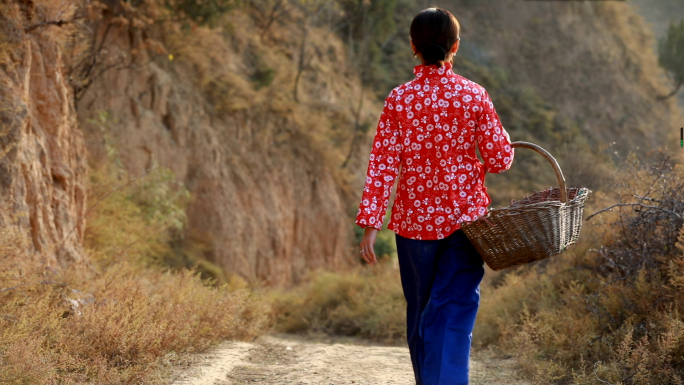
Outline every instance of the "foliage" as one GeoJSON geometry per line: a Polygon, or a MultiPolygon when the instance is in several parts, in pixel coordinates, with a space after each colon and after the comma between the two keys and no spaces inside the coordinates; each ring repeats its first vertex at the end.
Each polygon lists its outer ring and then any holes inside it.
{"type": "Polygon", "coordinates": [[[131,192],[130,199],[140,208],[145,220],[149,223],[156,223],[159,227],[168,229],[172,231],[182,231],[186,222],[185,205],[190,197],[190,192],[177,180],[175,174],[171,171],[154,165],[148,174],[137,183],[131,192]]]}
{"type": "Polygon", "coordinates": [[[338,22],[343,26],[339,30],[339,35],[348,42],[351,56],[350,60],[357,66],[357,70],[364,83],[374,90],[377,97],[383,100],[392,88],[405,81],[406,73],[410,74],[411,61],[411,51],[408,41],[408,31],[413,15],[419,11],[416,3],[405,0],[377,0],[361,1],[337,0],[342,11],[342,19],[338,22]]]}
{"type": "Polygon", "coordinates": [[[684,83],[684,18],[677,24],[671,22],[665,36],[663,36],[659,42],[658,48],[658,62],[668,73],[675,85],[673,92],[665,97],[673,96],[681,87],[684,83]]]}
{"type": "Polygon", "coordinates": [[[241,0],[164,0],[165,6],[176,16],[184,16],[196,23],[200,25],[207,25],[212,26],[220,16],[241,5],[241,0]]]}
{"type": "Polygon", "coordinates": [[[175,181],[175,176],[168,170],[154,169],[138,179],[127,180],[128,175],[108,164],[90,172],[89,177],[89,195],[92,201],[85,233],[84,246],[89,249],[92,257],[105,265],[122,260],[134,261],[145,266],[161,263],[163,257],[172,252],[169,242],[176,236],[181,235],[185,222],[184,204],[190,196],[187,190],[175,181]]]}
{"type": "Polygon", "coordinates": [[[275,69],[265,66],[261,67],[256,69],[254,73],[251,78],[252,81],[255,85],[255,89],[258,90],[262,88],[270,86],[273,81],[275,74],[275,69]]]}
{"type": "Polygon", "coordinates": [[[405,301],[398,272],[389,260],[385,260],[376,266],[359,268],[348,272],[331,272],[317,271],[312,273],[305,283],[288,291],[273,292],[274,313],[277,320],[277,329],[284,332],[321,332],[333,335],[352,335],[389,343],[395,343],[405,340],[405,301]]]}
{"type": "Polygon", "coordinates": [[[138,263],[143,266],[162,265],[165,258],[172,254],[171,241],[183,236],[186,220],[185,207],[190,199],[190,192],[176,178],[173,172],[154,165],[142,175],[135,176],[126,171],[109,135],[109,125],[112,119],[107,112],[101,111],[89,122],[100,130],[107,157],[101,164],[94,165],[88,177],[88,196],[91,203],[88,212],[88,219],[85,234],[84,246],[90,250],[91,257],[104,265],[123,260],[138,263]]]}
{"type": "Polygon", "coordinates": [[[203,279],[213,279],[217,285],[239,281],[239,277],[232,277],[215,264],[203,257],[210,251],[210,240],[204,235],[187,228],[186,207],[192,196],[172,171],[155,165],[140,176],[135,176],[126,171],[108,133],[108,128],[111,118],[107,112],[98,112],[97,117],[89,122],[101,129],[107,159],[101,163],[93,165],[88,177],[88,195],[91,203],[87,213],[87,223],[84,239],[84,246],[89,252],[90,258],[104,267],[115,262],[125,261],[145,267],[170,268],[177,270],[188,268],[196,269],[203,279]]]}

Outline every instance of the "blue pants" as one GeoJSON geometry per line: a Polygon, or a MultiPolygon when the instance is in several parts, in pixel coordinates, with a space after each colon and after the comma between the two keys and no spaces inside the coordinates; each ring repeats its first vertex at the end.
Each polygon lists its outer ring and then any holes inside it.
{"type": "Polygon", "coordinates": [[[460,228],[447,237],[439,240],[417,240],[406,238],[396,234],[396,240],[401,279],[404,293],[407,303],[407,336],[410,353],[417,385],[455,385],[468,384],[468,370],[472,333],[479,304],[479,286],[484,274],[484,264],[481,257],[460,228]]]}

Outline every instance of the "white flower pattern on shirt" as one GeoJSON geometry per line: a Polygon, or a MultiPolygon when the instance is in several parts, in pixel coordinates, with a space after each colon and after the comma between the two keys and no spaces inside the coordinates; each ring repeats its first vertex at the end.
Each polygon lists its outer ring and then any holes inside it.
{"type": "Polygon", "coordinates": [[[401,165],[401,174],[388,228],[398,234],[407,238],[427,240],[444,238],[460,228],[460,222],[474,220],[485,214],[491,201],[484,185],[485,172],[500,173],[510,169],[514,156],[509,136],[501,124],[487,91],[481,86],[453,72],[451,63],[445,63],[442,67],[421,65],[414,67],[415,79],[393,89],[387,97],[378,123],[366,176],[366,181],[355,224],[365,228],[370,226],[381,230],[390,195],[401,165]],[[475,152],[476,143],[485,164],[479,161],[475,152]]]}

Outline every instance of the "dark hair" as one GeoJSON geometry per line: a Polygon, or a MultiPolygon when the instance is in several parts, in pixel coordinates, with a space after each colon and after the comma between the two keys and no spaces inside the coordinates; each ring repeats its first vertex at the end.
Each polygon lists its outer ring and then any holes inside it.
{"type": "Polygon", "coordinates": [[[460,38],[460,25],[457,19],[447,10],[436,7],[432,7],[422,11],[415,16],[410,27],[410,36],[412,41],[416,48],[417,53],[420,53],[426,65],[431,65],[435,64],[440,68],[446,59],[448,52],[456,41],[460,38]]]}

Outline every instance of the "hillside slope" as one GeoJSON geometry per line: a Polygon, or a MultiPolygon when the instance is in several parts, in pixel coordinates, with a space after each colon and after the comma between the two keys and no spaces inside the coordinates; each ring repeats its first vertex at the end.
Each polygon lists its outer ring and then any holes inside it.
{"type": "MultiPolygon", "coordinates": [[[[112,117],[106,125],[126,168],[133,174],[139,174],[155,163],[172,170],[191,192],[193,199],[188,209],[189,235],[210,246],[205,257],[236,275],[273,284],[295,283],[306,270],[322,267],[337,269],[353,263],[353,227],[348,223],[352,200],[346,189],[348,176],[341,166],[345,158],[360,83],[345,63],[345,48],[341,41],[328,31],[311,26],[304,49],[306,65],[294,100],[294,80],[297,75],[302,30],[296,25],[301,16],[292,6],[265,34],[260,34],[262,21],[252,8],[236,9],[221,20],[215,28],[196,27],[189,31],[173,26],[152,25],[146,33],[158,36],[167,51],[163,54],[148,53],[137,59],[146,65],[134,65],[109,71],[93,83],[78,103],[79,119],[89,139],[89,150],[94,158],[104,153],[102,132],[88,121],[102,110],[112,117]]],[[[115,25],[116,19],[107,16],[96,26],[101,40],[108,31],[104,41],[112,57],[135,50],[136,45],[129,28],[115,25]]]]}
{"type": "MultiPolygon", "coordinates": [[[[644,158],[653,149],[667,146],[671,149],[678,144],[676,127],[681,120],[676,104],[672,99],[661,103],[655,96],[665,93],[668,88],[651,47],[653,38],[645,23],[629,4],[621,2],[520,2],[503,0],[482,4],[463,15],[468,37],[473,39],[471,51],[477,51],[484,66],[497,66],[507,71],[507,81],[522,89],[519,105],[507,106],[506,95],[491,91],[495,105],[501,99],[504,127],[508,123],[512,140],[527,138],[541,144],[557,157],[571,186],[586,186],[593,189],[607,188],[611,172],[605,165],[620,163],[629,150],[644,158]],[[531,117],[521,124],[515,124],[518,119],[504,120],[516,114],[507,112],[521,107],[531,117]],[[543,112],[529,114],[524,107],[528,103],[539,103],[543,112]],[[526,94],[524,87],[530,87],[526,94]]],[[[515,171],[502,179],[502,185],[530,178],[515,171]]],[[[553,181],[548,164],[544,166],[544,187],[553,181]]]]}
{"type": "MultiPolygon", "coordinates": [[[[192,22],[155,0],[139,2],[136,6],[109,0],[90,4],[86,28],[77,23],[43,24],[73,16],[78,9],[62,4],[12,2],[1,9],[4,20],[3,48],[3,118],[10,122],[1,139],[8,156],[3,161],[3,195],[16,200],[15,212],[29,211],[28,217],[18,221],[33,233],[34,248],[54,260],[80,260],[85,210],[84,176],[86,156],[93,165],[106,159],[113,145],[123,165],[133,177],[156,165],[171,169],[192,194],[184,240],[202,245],[203,257],[247,279],[275,284],[296,283],[307,270],[319,267],[338,269],[356,263],[353,216],[356,212],[383,93],[378,90],[412,78],[407,33],[408,23],[419,7],[412,2],[343,4],[349,12],[330,2],[315,12],[294,2],[252,1],[216,17],[210,24],[192,22]],[[384,82],[361,82],[359,69],[368,58],[354,51],[354,40],[365,36],[344,26],[366,12],[386,12],[394,4],[394,28],[375,54],[381,60],[368,63],[387,74],[384,82]],[[100,49],[86,58],[99,65],[81,78],[75,76],[87,46],[100,49]],[[51,247],[58,244],[69,251],[56,257],[51,247]],[[12,113],[23,109],[33,115],[12,113]]],[[[643,156],[651,149],[675,143],[681,118],[673,100],[658,103],[654,98],[668,88],[657,65],[648,28],[629,5],[621,2],[520,2],[508,0],[485,2],[451,0],[444,4],[461,19],[463,41],[453,70],[487,87],[511,139],[538,142],[558,157],[570,185],[601,189],[610,181],[611,167],[630,149],[643,156]]],[[[521,150],[511,171],[487,179],[495,206],[555,183],[552,170],[540,156],[521,150]]]]}
{"type": "MultiPolygon", "coordinates": [[[[656,39],[662,38],[665,34],[670,24],[678,22],[684,18],[684,2],[676,0],[632,0],[631,2],[639,13],[651,28],[656,39]]],[[[684,110],[684,92],[679,92],[677,98],[680,110],[684,110]]],[[[654,46],[654,49],[657,53],[657,46],[654,46]]]]}

